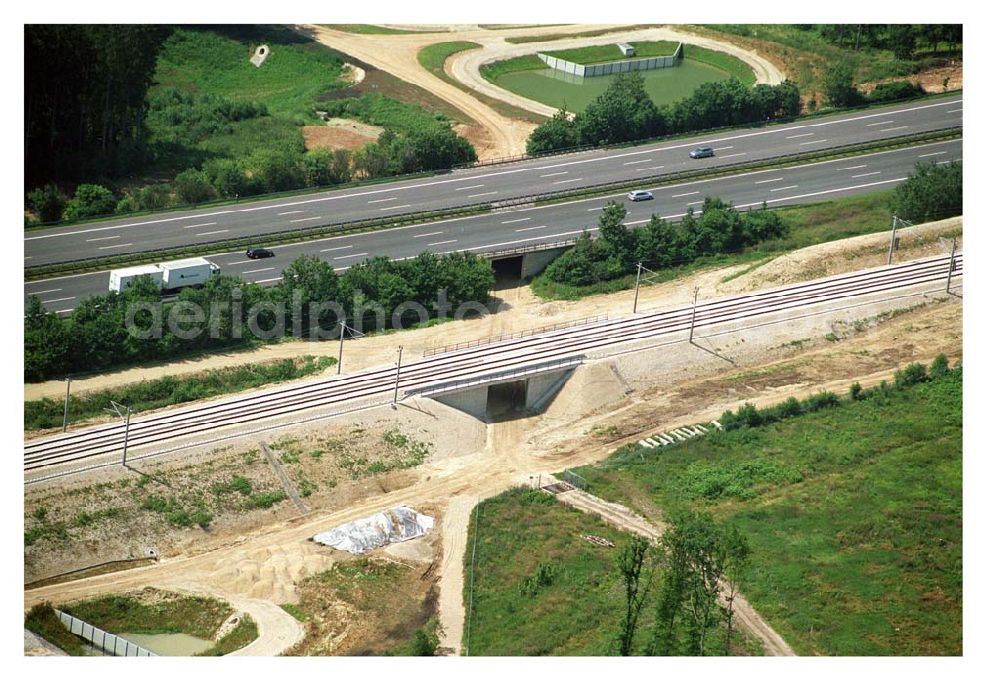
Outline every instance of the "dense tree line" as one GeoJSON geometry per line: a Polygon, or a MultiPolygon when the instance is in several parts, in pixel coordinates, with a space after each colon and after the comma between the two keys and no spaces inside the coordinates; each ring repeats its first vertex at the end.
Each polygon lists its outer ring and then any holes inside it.
{"type": "Polygon", "coordinates": [[[147,104],[146,95],[155,69],[157,52],[170,30],[160,26],[126,25],[50,25],[25,25],[24,163],[27,186],[38,186],[56,177],[73,178],[94,174],[115,176],[141,165],[147,152],[144,122],[147,104]]]}
{"type": "Polygon", "coordinates": [[[704,83],[688,97],[671,105],[657,107],[646,92],[643,77],[639,72],[616,75],[608,88],[571,121],[566,111],[561,111],[533,131],[527,142],[527,153],[536,154],[584,145],[605,145],[717,127],[745,124],[795,116],[801,112],[800,91],[794,83],[786,81],[779,85],[758,85],[748,87],[734,78],[720,82],[704,83]]]}
{"type": "Polygon", "coordinates": [[[907,179],[894,190],[890,205],[893,212],[901,218],[914,223],[918,223],[946,218],[963,214],[962,161],[956,161],[946,164],[918,163],[907,179]]]}
{"type": "Polygon", "coordinates": [[[827,104],[834,107],[848,107],[866,104],[882,103],[913,98],[925,94],[925,90],[919,85],[905,80],[878,84],[866,96],[855,85],[855,73],[853,65],[844,61],[835,63],[828,67],[824,74],[823,91],[827,104]]]}
{"type": "Polygon", "coordinates": [[[392,312],[397,311],[399,326],[469,312],[461,304],[486,303],[494,278],[489,261],[469,254],[451,254],[441,258],[425,252],[412,260],[397,261],[379,257],[357,265],[338,276],[329,264],[311,256],[300,257],[286,268],[278,286],[265,287],[230,276],[214,276],[203,287],[182,289],[178,300],[186,303],[162,304],[159,289],[146,277],[122,293],[111,292],[87,298],[65,319],[44,310],[36,296],[28,300],[24,320],[24,380],[35,381],[70,373],[104,369],[156,359],[170,359],[199,350],[246,345],[258,340],[292,336],[333,338],[340,320],[360,331],[393,326],[392,312]]]}
{"type": "Polygon", "coordinates": [[[894,56],[899,59],[910,59],[919,42],[926,45],[936,52],[942,43],[953,50],[962,42],[962,24],[822,24],[817,26],[802,25],[798,27],[808,30],[817,30],[825,40],[838,46],[854,50],[873,49],[885,49],[893,52],[894,56]]]}
{"type": "Polygon", "coordinates": [[[627,211],[621,203],[610,201],[601,214],[598,226],[600,237],[595,239],[585,232],[573,247],[550,264],[544,274],[554,282],[575,286],[583,286],[614,279],[634,272],[637,261],[651,268],[664,268],[708,255],[736,251],[753,244],[786,235],[788,228],[777,213],[765,208],[742,212],[716,198],[705,198],[700,217],[690,208],[678,224],[672,224],[656,215],[645,225],[630,229],[624,224],[627,211]]]}

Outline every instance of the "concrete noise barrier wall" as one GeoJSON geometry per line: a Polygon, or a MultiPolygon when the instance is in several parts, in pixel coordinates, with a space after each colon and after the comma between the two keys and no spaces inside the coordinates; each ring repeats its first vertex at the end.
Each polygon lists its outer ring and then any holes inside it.
{"type": "Polygon", "coordinates": [[[130,641],[112,633],[104,631],[80,619],[55,608],[54,612],[62,623],[68,628],[71,633],[80,637],[107,655],[120,656],[138,656],[147,657],[158,655],[130,641]]]}
{"type": "Polygon", "coordinates": [[[681,58],[682,46],[680,43],[673,55],[633,59],[596,64],[583,65],[541,53],[536,55],[551,68],[574,75],[586,77],[594,77],[640,70],[648,70],[672,67],[678,64],[681,58]]]}

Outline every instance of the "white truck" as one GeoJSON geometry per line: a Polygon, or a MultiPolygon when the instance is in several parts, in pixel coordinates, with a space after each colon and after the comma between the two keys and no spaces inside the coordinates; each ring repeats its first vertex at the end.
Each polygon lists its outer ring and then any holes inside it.
{"type": "Polygon", "coordinates": [[[165,293],[179,290],[185,287],[198,286],[204,284],[214,275],[219,273],[219,266],[201,257],[155,264],[150,264],[110,271],[109,291],[122,292],[143,276],[148,275],[159,288],[165,293]]]}

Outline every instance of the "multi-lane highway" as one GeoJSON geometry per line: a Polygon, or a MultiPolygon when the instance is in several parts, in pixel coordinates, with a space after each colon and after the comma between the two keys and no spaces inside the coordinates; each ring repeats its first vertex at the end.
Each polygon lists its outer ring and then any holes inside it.
{"type": "MultiPolygon", "coordinates": [[[[603,197],[558,204],[489,213],[470,217],[278,246],[274,248],[275,258],[249,261],[241,251],[209,256],[227,274],[239,275],[246,280],[270,285],[280,278],[282,269],[301,254],[313,254],[329,262],[339,271],[373,256],[386,256],[396,259],[414,256],[425,250],[440,254],[456,251],[487,252],[572,239],[586,229],[595,230],[599,211],[609,198],[603,197]]],[[[720,197],[744,209],[762,205],[781,206],[826,200],[853,194],[890,189],[905,179],[917,162],[951,162],[962,158],[961,138],[842,159],[767,170],[752,171],[736,175],[664,186],[650,185],[655,200],[627,204],[629,225],[644,223],[653,213],[676,219],[690,207],[697,211],[706,196],[720,197]]],[[[99,272],[27,282],[24,286],[25,296],[36,295],[48,310],[67,313],[86,296],[107,292],[108,272],[99,272]]],[[[639,172],[646,163],[629,165],[630,171],[639,172]]]]}
{"type": "Polygon", "coordinates": [[[529,195],[617,182],[665,173],[745,162],[956,127],[962,124],[962,98],[956,96],[759,128],[743,129],[635,147],[584,152],[496,166],[456,171],[426,178],[222,207],[199,209],[138,218],[28,231],[24,237],[26,267],[258,235],[313,226],[504,200],[529,195]],[[697,160],[688,158],[690,148],[707,144],[715,147],[716,157],[697,160]]]}
{"type": "MultiPolygon", "coordinates": [[[[185,439],[227,435],[236,427],[259,426],[278,419],[346,409],[388,397],[394,389],[396,374],[394,366],[304,383],[177,409],[170,412],[132,418],[129,437],[129,448],[141,456],[144,449],[183,444],[185,439]]],[[[687,331],[691,321],[691,307],[686,306],[568,328],[442,353],[403,365],[398,378],[402,393],[518,368],[526,368],[556,359],[594,354],[639,340],[666,337],[673,333],[687,331]]],[[[942,285],[948,273],[949,256],[941,256],[815,280],[739,296],[718,298],[698,304],[696,330],[737,321],[764,320],[779,313],[810,312],[817,306],[847,299],[878,299],[929,290],[928,284],[942,285]]],[[[107,463],[110,454],[120,454],[124,433],[120,424],[107,424],[34,440],[25,444],[24,471],[37,478],[39,471],[59,470],[59,466],[107,463]]],[[[957,256],[955,276],[962,276],[962,255],[957,256]]]]}

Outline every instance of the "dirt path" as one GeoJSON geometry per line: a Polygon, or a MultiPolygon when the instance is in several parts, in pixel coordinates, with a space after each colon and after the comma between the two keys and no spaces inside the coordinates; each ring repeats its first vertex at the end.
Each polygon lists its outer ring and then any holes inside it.
{"type": "Polygon", "coordinates": [[[465,621],[464,592],[464,557],[467,545],[469,518],[477,500],[474,496],[462,495],[450,499],[442,522],[442,537],[443,559],[442,563],[438,614],[442,631],[439,654],[460,656],[465,621]]]}
{"type": "MultiPolygon", "coordinates": [[[[557,495],[559,500],[582,511],[596,514],[611,525],[652,540],[658,539],[666,527],[664,523],[654,523],[636,514],[624,506],[606,501],[581,490],[575,490],[557,495]]],[[[738,625],[762,643],[765,655],[772,656],[792,656],[796,655],[787,643],[750,605],[748,601],[739,592],[735,592],[733,602],[734,617],[738,625]]],[[[726,594],[730,588],[728,582],[723,581],[724,590],[720,592],[719,598],[720,604],[727,604],[726,594]]]]}
{"type": "Polygon", "coordinates": [[[730,43],[696,35],[670,28],[636,30],[581,38],[572,38],[541,43],[506,43],[501,35],[475,39],[483,45],[483,49],[460,52],[446,61],[446,68],[451,75],[464,84],[481,93],[515,106],[546,116],[554,115],[558,109],[519,95],[488,82],[480,75],[480,67],[486,63],[531,54],[548,49],[565,49],[627,41],[664,40],[684,42],[733,55],[745,62],[752,68],[757,82],[764,84],[779,84],[787,77],[777,66],[754,51],[741,48],[730,43]]]}

